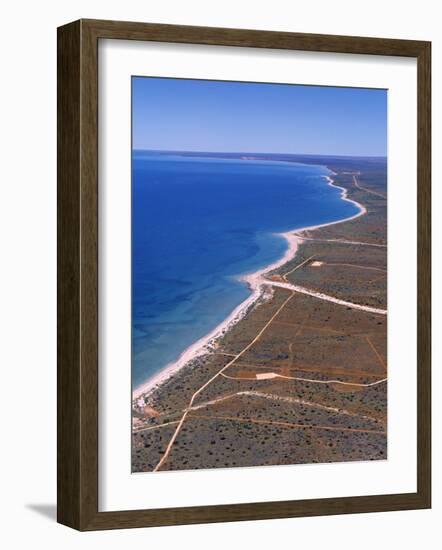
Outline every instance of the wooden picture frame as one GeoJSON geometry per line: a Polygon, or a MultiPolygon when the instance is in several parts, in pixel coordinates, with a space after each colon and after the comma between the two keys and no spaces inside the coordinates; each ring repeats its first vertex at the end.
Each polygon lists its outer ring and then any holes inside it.
{"type": "Polygon", "coordinates": [[[431,48],[430,42],[371,38],[228,29],[94,20],[80,20],[58,28],[58,486],[58,522],[82,531],[91,530],[262,519],[429,508],[431,500],[430,339],[430,245],[431,93],[430,84],[431,48]],[[417,492],[412,493],[223,505],[107,512],[98,512],[98,162],[98,43],[99,39],[115,39],[309,51],[413,57],[417,59],[418,73],[418,295],[417,492]]]}

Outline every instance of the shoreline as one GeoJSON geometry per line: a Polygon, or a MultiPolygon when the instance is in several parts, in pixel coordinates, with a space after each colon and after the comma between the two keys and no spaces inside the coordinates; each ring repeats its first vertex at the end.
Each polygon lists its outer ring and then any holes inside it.
{"type": "MultiPolygon", "coordinates": [[[[250,308],[254,306],[260,299],[266,299],[266,281],[264,276],[270,272],[281,267],[295,258],[298,248],[304,239],[295,233],[314,230],[341,223],[355,219],[367,213],[367,209],[363,205],[352,199],[348,198],[348,189],[335,184],[333,178],[328,176],[323,176],[327,181],[329,186],[337,188],[341,191],[341,199],[354,205],[360,210],[351,216],[338,220],[291,230],[277,234],[287,240],[288,248],[283,256],[278,260],[253,273],[242,275],[238,279],[247,283],[253,293],[236,307],[231,314],[211,331],[184,350],[176,361],[167,365],[157,373],[132,391],[132,399],[137,399],[145,395],[149,395],[187,364],[198,357],[210,351],[210,347],[229,330],[246,316],[250,308]]],[[[338,175],[330,170],[332,176],[338,175]]]]}

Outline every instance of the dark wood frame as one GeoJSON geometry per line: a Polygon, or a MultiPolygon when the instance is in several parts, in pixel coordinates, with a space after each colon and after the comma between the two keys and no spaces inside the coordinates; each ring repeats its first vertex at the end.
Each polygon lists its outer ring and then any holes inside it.
{"type": "Polygon", "coordinates": [[[58,522],[80,530],[91,530],[338,514],[429,508],[431,504],[431,432],[430,313],[431,285],[430,276],[431,84],[431,42],[306,34],[91,20],[80,20],[58,28],[58,522]],[[98,512],[98,189],[98,70],[98,40],[102,38],[312,51],[414,57],[418,67],[418,297],[418,381],[417,394],[418,420],[417,493],[223,505],[107,512],[98,512]]]}

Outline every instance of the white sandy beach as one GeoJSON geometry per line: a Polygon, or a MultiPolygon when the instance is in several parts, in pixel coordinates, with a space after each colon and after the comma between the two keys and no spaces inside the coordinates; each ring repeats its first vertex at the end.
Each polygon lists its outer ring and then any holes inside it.
{"type": "Polygon", "coordinates": [[[341,190],[341,199],[355,205],[360,210],[355,215],[336,221],[297,229],[279,234],[288,241],[288,247],[283,257],[277,261],[253,273],[241,276],[241,280],[246,282],[252,291],[251,295],[234,309],[228,317],[209,333],[187,348],[175,362],[169,364],[163,369],[133,391],[133,400],[143,395],[152,393],[155,389],[190,361],[208,352],[218,339],[222,337],[232,326],[239,322],[259,299],[265,298],[266,292],[268,292],[265,275],[291,261],[294,257],[303,238],[296,234],[305,231],[310,231],[332,225],[349,221],[363,215],[367,212],[366,208],[356,201],[348,198],[348,192],[346,188],[336,185],[330,176],[324,176],[327,180],[329,185],[341,190]]]}

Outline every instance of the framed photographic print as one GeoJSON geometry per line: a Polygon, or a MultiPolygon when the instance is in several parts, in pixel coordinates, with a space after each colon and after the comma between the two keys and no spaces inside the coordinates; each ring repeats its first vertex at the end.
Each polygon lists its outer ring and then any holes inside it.
{"type": "Polygon", "coordinates": [[[428,508],[430,501],[430,42],[83,20],[58,29],[58,521],[80,530],[88,530],[428,508]]]}

